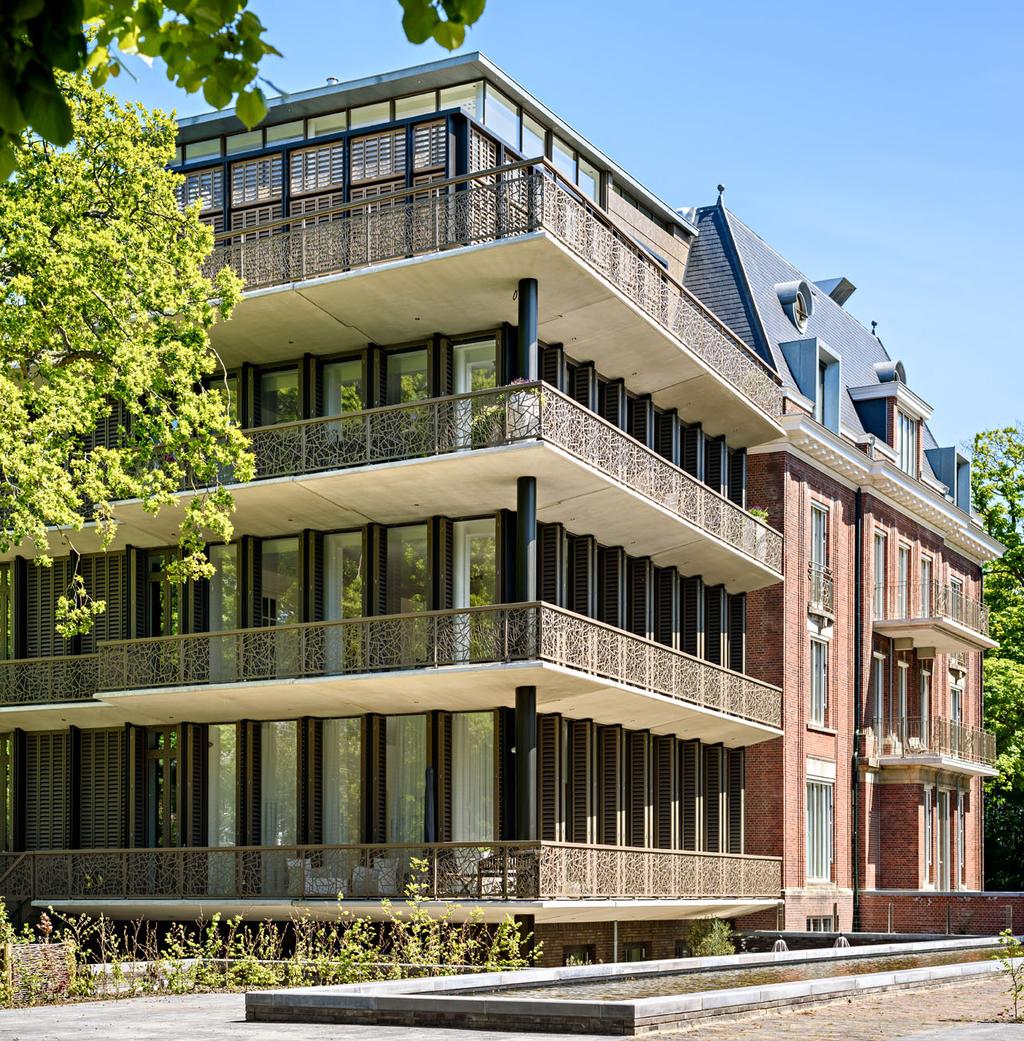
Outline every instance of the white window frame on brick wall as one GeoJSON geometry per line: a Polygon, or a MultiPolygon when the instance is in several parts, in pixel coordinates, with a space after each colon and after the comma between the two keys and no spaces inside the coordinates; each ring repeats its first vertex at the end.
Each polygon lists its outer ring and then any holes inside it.
{"type": "Polygon", "coordinates": [[[924,834],[923,838],[924,848],[924,885],[930,885],[932,878],[933,856],[933,823],[932,792],[931,788],[924,788],[924,834]]]}
{"type": "Polygon", "coordinates": [[[887,555],[888,540],[886,532],[876,529],[874,533],[873,552],[873,579],[874,587],[873,606],[875,619],[881,619],[885,618],[886,602],[887,555]]]}
{"type": "Polygon", "coordinates": [[[834,781],[808,779],[806,789],[806,855],[807,881],[812,882],[828,882],[832,880],[832,869],[834,858],[834,781]]]}
{"type": "Polygon", "coordinates": [[[958,793],[956,809],[956,828],[957,856],[956,889],[964,889],[966,864],[965,845],[966,841],[965,810],[964,804],[965,794],[962,790],[958,793]]]}
{"type": "Polygon", "coordinates": [[[879,652],[874,652],[872,659],[872,704],[873,720],[876,733],[876,740],[880,741],[884,715],[884,701],[886,656],[879,652]]]}
{"type": "Polygon", "coordinates": [[[810,669],[810,722],[823,726],[827,724],[828,711],[829,643],[817,637],[811,637],[809,661],[810,669]]]}
{"type": "Polygon", "coordinates": [[[912,600],[909,581],[910,571],[911,548],[908,544],[900,542],[898,546],[896,586],[896,617],[901,618],[908,618],[911,612],[912,600]]]}
{"type": "Polygon", "coordinates": [[[826,505],[818,503],[811,503],[811,538],[810,555],[811,563],[822,569],[827,568],[829,564],[828,542],[829,518],[829,509],[826,505]]]}
{"type": "Polygon", "coordinates": [[[921,607],[920,612],[922,617],[931,617],[933,608],[932,599],[932,587],[934,576],[933,560],[930,556],[922,555],[920,562],[920,599],[921,607]]]}
{"type": "Polygon", "coordinates": [[[916,478],[918,474],[917,446],[918,442],[918,420],[902,410],[896,409],[896,448],[898,455],[898,465],[903,471],[916,478]]]}

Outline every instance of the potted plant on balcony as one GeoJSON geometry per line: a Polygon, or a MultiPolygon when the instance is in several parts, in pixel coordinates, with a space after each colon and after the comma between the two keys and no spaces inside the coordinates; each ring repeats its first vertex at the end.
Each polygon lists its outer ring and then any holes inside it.
{"type": "Polygon", "coordinates": [[[750,551],[757,560],[765,560],[767,555],[768,531],[766,527],[768,520],[768,511],[763,508],[754,506],[747,509],[747,513],[759,523],[751,524],[752,535],[750,551]]]}
{"type": "Polygon", "coordinates": [[[522,377],[512,381],[505,405],[507,412],[507,431],[510,441],[540,436],[541,430],[541,400],[540,389],[522,377]]]}

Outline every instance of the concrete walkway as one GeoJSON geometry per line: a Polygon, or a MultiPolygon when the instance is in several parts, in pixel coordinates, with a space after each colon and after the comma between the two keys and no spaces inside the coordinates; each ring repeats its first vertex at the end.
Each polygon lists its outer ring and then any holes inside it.
{"type": "MultiPolygon", "coordinates": [[[[143,998],[113,1002],[97,1002],[0,1012],[0,1041],[285,1041],[302,1038],[318,1041],[550,1041],[575,1037],[577,1041],[599,1041],[591,1036],[437,1030],[410,1028],[245,1023],[242,995],[213,995],[143,998]]],[[[986,979],[940,987],[882,993],[832,1003],[702,1021],[685,1030],[651,1036],[663,1041],[907,1041],[1024,1041],[1024,1025],[989,1023],[1006,1008],[1006,988],[1003,979],[986,979]]]]}

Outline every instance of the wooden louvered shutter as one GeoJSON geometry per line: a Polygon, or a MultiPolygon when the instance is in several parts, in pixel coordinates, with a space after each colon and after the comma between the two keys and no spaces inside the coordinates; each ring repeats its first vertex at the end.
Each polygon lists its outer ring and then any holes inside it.
{"type": "Polygon", "coordinates": [[[262,845],[262,725],[255,721],[246,721],[246,727],[248,732],[245,744],[245,750],[247,755],[244,774],[247,786],[246,799],[246,826],[247,830],[246,845],[262,845]]]}
{"type": "Polygon", "coordinates": [[[723,852],[722,832],[723,818],[723,748],[717,745],[703,747],[704,815],[704,849],[709,852],[723,852]]]}
{"type": "Polygon", "coordinates": [[[83,848],[116,848],[122,845],[124,832],[123,809],[124,778],[123,774],[125,733],[123,728],[97,730],[81,730],[79,746],[79,845],[83,848]]]}
{"type": "Polygon", "coordinates": [[[369,582],[371,593],[368,601],[371,614],[383,615],[387,613],[387,530],[382,525],[370,524],[367,531],[367,542],[369,549],[369,582]]]}
{"type": "Polygon", "coordinates": [[[596,562],[597,544],[592,536],[569,535],[568,540],[569,574],[568,605],[569,609],[579,614],[594,618],[597,610],[596,581],[596,562]]]}
{"type": "Polygon", "coordinates": [[[306,531],[307,604],[305,617],[307,621],[322,621],[325,617],[324,540],[323,534],[319,532],[306,531]]]}
{"type": "Polygon", "coordinates": [[[653,567],[649,558],[628,558],[628,630],[647,639],[653,637],[653,567]]]}
{"type": "Polygon", "coordinates": [[[702,580],[698,577],[684,577],[680,579],[681,597],[680,620],[681,624],[680,649],[686,653],[698,657],[704,656],[704,592],[702,580]]]}
{"type": "Polygon", "coordinates": [[[561,391],[565,390],[565,365],[563,348],[557,345],[549,345],[541,349],[540,356],[540,374],[543,381],[561,391]]]}
{"type": "Polygon", "coordinates": [[[323,794],[324,790],[323,763],[323,720],[309,719],[306,726],[305,771],[306,796],[305,800],[306,812],[305,834],[307,843],[315,844],[323,844],[324,826],[323,794]]]}
{"type": "Polygon", "coordinates": [[[540,599],[548,603],[560,606],[564,606],[563,589],[563,530],[561,525],[552,523],[538,523],[537,528],[537,565],[538,571],[537,586],[540,599]]]}
{"type": "Polygon", "coordinates": [[[625,621],[625,553],[621,547],[598,547],[598,618],[607,624],[622,628],[625,621]]]}
{"type": "Polygon", "coordinates": [[[629,767],[628,811],[628,829],[629,845],[644,847],[652,845],[650,810],[651,806],[650,791],[650,780],[649,749],[650,735],[646,732],[629,732],[628,737],[629,767]]]}
{"type": "Polygon", "coordinates": [[[726,447],[724,441],[719,438],[705,440],[705,470],[704,477],[705,483],[716,491],[725,494],[727,490],[727,474],[726,447]]]}
{"type": "Polygon", "coordinates": [[[678,573],[673,567],[654,568],[654,623],[653,638],[666,646],[679,647],[679,615],[681,598],[678,573]]]}
{"type": "Polygon", "coordinates": [[[654,413],[652,400],[648,394],[630,399],[629,433],[637,440],[649,447],[653,446],[654,440],[654,413]]]}
{"type": "Polygon", "coordinates": [[[728,452],[728,470],[727,493],[730,500],[742,507],[746,504],[747,464],[747,457],[745,449],[738,449],[728,452]]]}
{"type": "Polygon", "coordinates": [[[95,619],[91,630],[81,636],[79,644],[81,653],[94,653],[100,640],[123,639],[127,637],[127,616],[124,599],[126,558],[123,552],[110,552],[83,556],[79,562],[79,573],[83,580],[88,594],[95,600],[105,600],[107,609],[95,619]]]}
{"type": "Polygon", "coordinates": [[[746,594],[727,595],[728,609],[728,668],[738,672],[745,672],[746,594]]]}
{"type": "Polygon", "coordinates": [[[251,596],[250,603],[250,625],[254,627],[264,627],[271,623],[271,619],[267,619],[262,588],[262,546],[259,539],[247,537],[248,549],[248,569],[249,587],[251,596]]]}
{"type": "Polygon", "coordinates": [[[618,726],[600,726],[598,730],[599,790],[598,842],[607,845],[623,845],[622,810],[622,731],[618,726]]]}
{"type": "Polygon", "coordinates": [[[436,584],[439,595],[438,609],[445,610],[452,609],[454,605],[454,576],[455,572],[454,549],[454,527],[451,521],[446,518],[439,518],[438,523],[438,550],[439,580],[436,584]]]}
{"type": "Polygon", "coordinates": [[[70,811],[69,731],[54,732],[32,732],[25,735],[25,848],[29,850],[64,849],[69,845],[70,811]]]}
{"type": "Polygon", "coordinates": [[[209,589],[210,583],[208,579],[188,580],[186,588],[188,599],[188,631],[193,633],[208,632],[210,627],[209,614],[209,589]]]}
{"type": "Polygon", "coordinates": [[[289,190],[291,196],[333,190],[340,193],[344,178],[344,142],[337,141],[308,148],[293,150],[290,154],[290,167],[289,190]]]}
{"type": "Polygon", "coordinates": [[[679,797],[677,779],[677,769],[676,738],[671,735],[658,735],[653,737],[653,780],[654,832],[652,845],[665,849],[677,848],[678,838],[679,797]]]}
{"type": "Polygon", "coordinates": [[[182,729],[182,748],[184,755],[183,769],[179,768],[179,783],[185,784],[184,801],[186,816],[181,832],[185,844],[193,846],[203,846],[207,845],[208,829],[207,813],[208,765],[208,727],[201,724],[186,724],[182,729]]]}
{"type": "Polygon", "coordinates": [[[252,724],[248,721],[241,721],[236,726],[236,780],[235,805],[237,809],[235,835],[236,845],[247,845],[249,838],[249,799],[248,795],[249,785],[251,729],[252,724]]]}
{"type": "Polygon", "coordinates": [[[680,450],[681,458],[680,465],[684,470],[699,480],[704,480],[704,440],[703,431],[700,424],[685,426],[680,430],[680,450]]]}
{"type": "Polygon", "coordinates": [[[442,711],[437,713],[437,747],[438,757],[436,774],[437,782],[437,827],[436,842],[451,842],[453,838],[453,751],[452,720],[451,713],[442,711]]]}
{"type": "Polygon", "coordinates": [[[40,566],[34,562],[28,564],[26,580],[26,640],[28,657],[48,657],[70,654],[70,641],[60,637],[56,630],[56,604],[58,597],[67,593],[69,580],[69,561],[67,557],[54,559],[49,567],[40,566]]]}
{"type": "Polygon", "coordinates": [[[654,417],[654,450],[663,457],[678,466],[680,459],[680,443],[678,418],[675,410],[667,411],[657,410],[654,417]]]}
{"type": "Polygon", "coordinates": [[[624,383],[620,380],[599,381],[599,410],[601,416],[616,426],[624,429],[626,425],[626,412],[625,405],[626,401],[624,383]]]}
{"type": "Polygon", "coordinates": [[[127,732],[128,746],[128,765],[130,777],[130,784],[128,789],[129,845],[135,847],[145,847],[147,843],[145,774],[146,760],[146,727],[129,725],[127,732]]]}
{"type": "Polygon", "coordinates": [[[538,775],[539,821],[540,839],[550,841],[562,841],[564,837],[564,824],[561,795],[562,781],[561,756],[562,747],[561,736],[561,717],[555,714],[538,716],[538,775]]]}
{"type": "Polygon", "coordinates": [[[415,125],[412,130],[412,149],[413,169],[418,172],[430,169],[447,171],[447,151],[448,137],[446,123],[443,119],[429,122],[415,125]]]}
{"type": "Polygon", "coordinates": [[[584,362],[576,365],[573,370],[571,384],[569,390],[570,395],[576,402],[595,412],[598,403],[597,382],[596,370],[593,362],[584,362]]]}
{"type": "Polygon", "coordinates": [[[680,837],[682,849],[692,851],[700,850],[703,831],[703,805],[701,772],[702,762],[700,741],[695,740],[680,741],[680,837]]]}
{"type": "Polygon", "coordinates": [[[574,720],[569,722],[570,738],[571,776],[569,782],[569,806],[567,810],[567,841],[589,845],[595,841],[592,768],[593,756],[593,724],[589,721],[574,720]]]}
{"type": "Polygon", "coordinates": [[[705,643],[704,656],[706,660],[719,665],[723,664],[723,640],[724,604],[724,590],[721,586],[705,587],[705,643]]]}
{"type": "Polygon", "coordinates": [[[435,336],[432,343],[433,354],[436,358],[437,374],[437,387],[433,396],[449,396],[454,394],[454,350],[451,341],[446,338],[435,336]]]}
{"type": "Polygon", "coordinates": [[[386,718],[380,715],[373,715],[368,718],[368,726],[371,739],[369,762],[370,782],[369,820],[370,842],[386,842],[386,761],[387,755],[386,732],[386,718]]]}
{"type": "Polygon", "coordinates": [[[726,797],[728,817],[727,834],[728,852],[738,854],[744,852],[745,768],[745,750],[741,748],[727,750],[727,758],[726,797]]]}

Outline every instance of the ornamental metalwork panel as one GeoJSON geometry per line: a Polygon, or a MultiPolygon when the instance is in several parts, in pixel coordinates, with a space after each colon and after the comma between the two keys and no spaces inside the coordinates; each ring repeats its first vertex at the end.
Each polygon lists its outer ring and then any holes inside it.
{"type": "Polygon", "coordinates": [[[8,705],[87,700],[94,696],[98,688],[98,655],[86,655],[0,660],[0,703],[8,705]]]}

